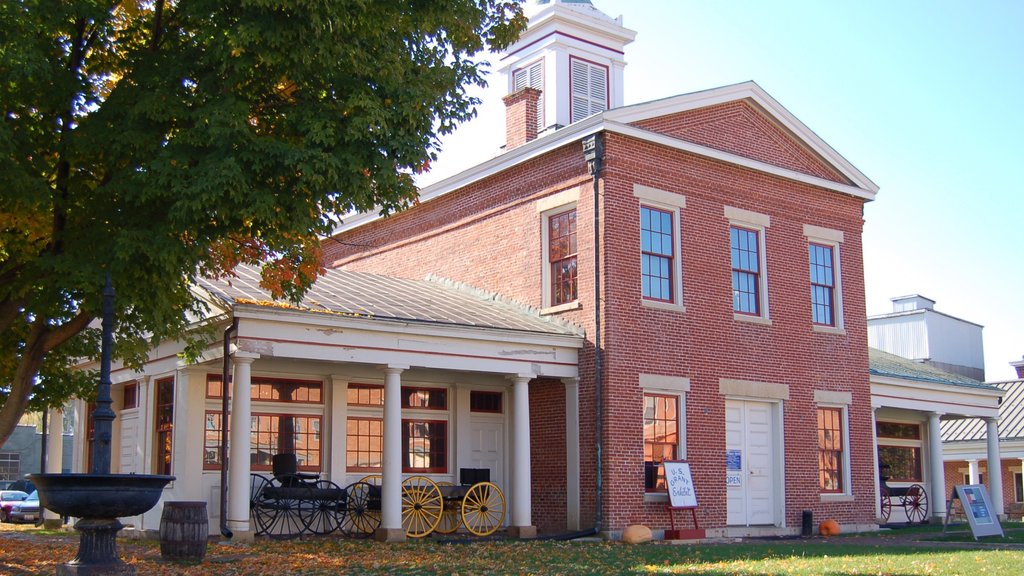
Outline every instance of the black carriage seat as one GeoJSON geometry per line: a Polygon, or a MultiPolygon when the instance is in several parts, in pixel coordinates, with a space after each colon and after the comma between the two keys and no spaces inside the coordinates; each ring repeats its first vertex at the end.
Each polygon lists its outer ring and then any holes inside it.
{"type": "Polygon", "coordinates": [[[284,487],[291,487],[315,481],[319,478],[319,474],[299,472],[297,465],[297,456],[293,453],[280,453],[272,456],[272,469],[274,478],[284,487]]]}
{"type": "Polygon", "coordinates": [[[490,482],[490,469],[486,468],[460,468],[460,484],[464,486],[470,486],[482,482],[490,482]]]}

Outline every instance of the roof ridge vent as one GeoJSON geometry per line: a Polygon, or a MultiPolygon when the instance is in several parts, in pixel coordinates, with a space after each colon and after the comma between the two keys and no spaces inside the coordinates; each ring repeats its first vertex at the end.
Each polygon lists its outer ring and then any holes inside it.
{"type": "Polygon", "coordinates": [[[424,280],[479,298],[483,300],[487,300],[517,309],[543,321],[571,330],[581,336],[585,334],[585,330],[581,326],[554,316],[541,314],[539,309],[493,291],[485,290],[465,282],[453,280],[430,272],[424,280]]]}

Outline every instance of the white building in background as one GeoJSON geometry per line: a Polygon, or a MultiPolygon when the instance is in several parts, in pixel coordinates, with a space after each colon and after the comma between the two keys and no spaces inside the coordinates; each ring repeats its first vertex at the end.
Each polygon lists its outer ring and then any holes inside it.
{"type": "Polygon", "coordinates": [[[982,333],[983,326],[934,310],[935,301],[917,294],[892,298],[893,312],[868,317],[868,332],[869,346],[908,359],[922,362],[944,371],[963,375],[978,381],[985,381],[982,333]]]}

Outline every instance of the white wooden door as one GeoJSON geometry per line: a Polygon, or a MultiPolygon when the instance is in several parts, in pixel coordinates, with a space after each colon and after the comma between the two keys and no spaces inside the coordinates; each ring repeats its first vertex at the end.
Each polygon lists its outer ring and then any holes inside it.
{"type": "Polygon", "coordinates": [[[753,401],[726,400],[727,517],[727,524],[743,526],[775,524],[774,510],[775,506],[775,481],[774,430],[772,424],[772,404],[753,401]]]}
{"type": "MultiPolygon", "coordinates": [[[[504,423],[501,417],[474,416],[471,420],[470,449],[470,457],[469,468],[486,468],[490,470],[490,480],[505,491],[503,466],[504,452],[504,423]]],[[[455,478],[458,483],[458,471],[456,471],[455,478]]]]}

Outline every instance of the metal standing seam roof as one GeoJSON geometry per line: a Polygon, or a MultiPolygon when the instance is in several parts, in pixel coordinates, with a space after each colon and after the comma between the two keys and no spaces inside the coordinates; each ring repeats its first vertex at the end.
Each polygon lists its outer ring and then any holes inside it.
{"type": "MultiPolygon", "coordinates": [[[[1024,439],[1024,380],[1009,381],[990,384],[1004,391],[1004,395],[999,408],[999,420],[998,424],[999,436],[1001,440],[1024,439]]],[[[978,418],[943,421],[941,425],[942,441],[947,442],[968,442],[983,441],[987,439],[987,430],[985,422],[978,418]]]]}
{"type": "Polygon", "coordinates": [[[992,385],[984,383],[966,376],[944,371],[924,363],[908,359],[874,348],[869,348],[869,371],[871,375],[875,375],[954,386],[990,390],[995,389],[992,385]]]}
{"type": "Polygon", "coordinates": [[[241,265],[234,270],[235,277],[214,280],[203,278],[198,281],[199,286],[229,304],[251,304],[319,313],[348,315],[374,320],[484,328],[556,335],[583,336],[582,328],[555,318],[541,316],[537,311],[499,296],[461,284],[434,277],[423,280],[404,279],[368,273],[331,269],[321,276],[298,303],[274,299],[268,291],[259,285],[261,277],[258,269],[252,266],[241,265]]]}

